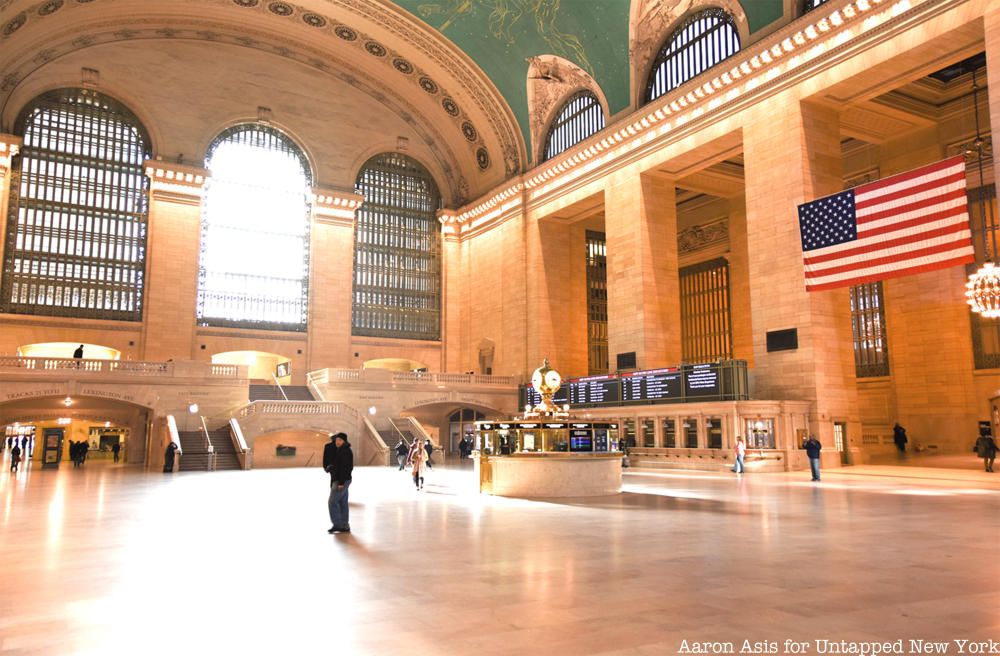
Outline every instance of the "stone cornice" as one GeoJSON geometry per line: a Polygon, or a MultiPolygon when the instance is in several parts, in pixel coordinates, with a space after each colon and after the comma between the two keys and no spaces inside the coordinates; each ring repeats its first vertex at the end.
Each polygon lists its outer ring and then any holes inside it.
{"type": "Polygon", "coordinates": [[[10,170],[12,157],[18,154],[22,142],[22,139],[13,135],[5,134],[0,134],[0,179],[5,178],[10,170]]]}
{"type": "Polygon", "coordinates": [[[336,225],[340,224],[353,225],[356,211],[363,203],[365,199],[362,195],[353,192],[327,188],[314,187],[312,197],[314,219],[318,222],[336,225]]]}
{"type": "Polygon", "coordinates": [[[471,229],[466,225],[484,226],[501,218],[505,212],[497,207],[509,207],[509,199],[518,196],[524,207],[534,206],[624,166],[721,116],[737,111],[774,93],[777,88],[797,83],[803,74],[814,74],[816,67],[834,64],[833,59],[825,56],[857,47],[862,39],[877,38],[909,15],[944,4],[945,0],[850,0],[825,4],[767,38],[734,56],[732,68],[712,75],[713,69],[649,104],[557,157],[514,179],[477,201],[443,215],[442,222],[464,235],[471,229]]]}
{"type": "Polygon", "coordinates": [[[201,203],[205,186],[209,179],[209,172],[203,169],[186,165],[155,160],[147,160],[144,164],[144,169],[151,182],[151,197],[156,200],[181,204],[197,205],[201,203]]]}

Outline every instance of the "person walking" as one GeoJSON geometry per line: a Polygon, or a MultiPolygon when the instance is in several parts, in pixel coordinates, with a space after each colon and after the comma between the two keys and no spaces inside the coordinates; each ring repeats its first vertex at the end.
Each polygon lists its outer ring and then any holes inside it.
{"type": "Polygon", "coordinates": [[[21,459],[21,455],[22,453],[20,448],[16,442],[11,450],[11,462],[10,471],[16,474],[18,470],[21,459]]]}
{"type": "Polygon", "coordinates": [[[434,447],[430,439],[427,439],[424,444],[427,456],[426,461],[426,466],[429,468],[433,468],[433,464],[431,459],[433,453],[434,447]]]}
{"type": "Polygon", "coordinates": [[[893,428],[894,437],[893,440],[901,456],[905,455],[908,439],[906,433],[906,429],[897,422],[893,428]]]}
{"type": "Polygon", "coordinates": [[[118,463],[119,462],[121,446],[120,441],[114,443],[111,447],[113,455],[113,463],[118,463]]]}
{"type": "Polygon", "coordinates": [[[977,440],[975,449],[979,457],[983,459],[984,463],[985,472],[993,472],[993,467],[998,447],[992,435],[981,435],[977,440]]]}
{"type": "Polygon", "coordinates": [[[738,436],[736,439],[735,452],[735,462],[732,471],[739,474],[745,473],[745,466],[744,466],[746,450],[746,446],[742,436],[738,436]]]}
{"type": "Polygon", "coordinates": [[[345,533],[350,533],[349,516],[349,488],[352,482],[353,464],[353,453],[345,433],[341,432],[331,435],[331,443],[325,446],[323,461],[324,468],[330,475],[330,493],[328,501],[328,509],[332,525],[328,532],[332,534],[345,533]]]}
{"type": "Polygon", "coordinates": [[[73,359],[83,359],[84,355],[84,345],[82,344],[73,352],[73,359]]]}
{"type": "Polygon", "coordinates": [[[808,456],[812,473],[812,481],[816,482],[820,481],[820,454],[822,447],[821,443],[816,439],[814,435],[810,435],[803,443],[803,447],[806,451],[808,456]]]}
{"type": "Polygon", "coordinates": [[[422,490],[424,482],[424,472],[427,459],[426,451],[420,443],[417,448],[412,450],[409,463],[412,465],[412,474],[414,483],[417,490],[422,490]]]}
{"type": "Polygon", "coordinates": [[[399,471],[403,470],[406,464],[410,452],[410,448],[402,438],[397,445],[395,450],[399,471]]]}

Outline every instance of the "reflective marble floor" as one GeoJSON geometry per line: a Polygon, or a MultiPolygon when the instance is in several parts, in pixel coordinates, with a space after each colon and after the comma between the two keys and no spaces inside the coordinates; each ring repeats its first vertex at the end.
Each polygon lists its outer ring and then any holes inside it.
{"type": "Polygon", "coordinates": [[[329,536],[326,510],[327,478],[318,468],[167,475],[89,462],[84,470],[0,472],[0,654],[547,654],[673,654],[696,641],[731,641],[738,654],[743,641],[777,641],[780,654],[785,640],[1000,639],[1000,479],[958,475],[942,480],[826,472],[823,483],[812,484],[807,473],[735,476],[630,471],[621,497],[539,502],[472,495],[472,469],[457,466],[430,471],[425,492],[415,492],[406,473],[386,468],[358,468],[351,491],[352,535],[329,536]]]}

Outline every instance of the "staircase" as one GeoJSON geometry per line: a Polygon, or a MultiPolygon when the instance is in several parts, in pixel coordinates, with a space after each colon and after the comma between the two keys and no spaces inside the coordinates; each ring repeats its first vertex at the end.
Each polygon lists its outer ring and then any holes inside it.
{"type": "MultiPolygon", "coordinates": [[[[183,431],[179,432],[182,448],[179,471],[209,471],[210,455],[208,451],[208,443],[203,432],[199,431],[183,431]]],[[[215,470],[237,470],[241,469],[235,450],[229,427],[226,426],[210,432],[210,437],[215,455],[215,470]]]]}
{"type": "Polygon", "coordinates": [[[283,386],[280,388],[274,385],[260,384],[251,384],[249,391],[249,401],[265,400],[284,401],[286,396],[288,401],[316,401],[307,386],[283,386]],[[284,392],[284,397],[282,394],[282,389],[284,392]]]}
{"type": "Polygon", "coordinates": [[[178,432],[181,442],[182,450],[179,467],[179,471],[209,471],[209,459],[208,444],[202,431],[182,431],[178,432]]]}
{"type": "Polygon", "coordinates": [[[231,429],[227,426],[223,427],[210,432],[210,438],[216,455],[215,470],[238,470],[242,468],[237,457],[231,433],[231,429]]]}

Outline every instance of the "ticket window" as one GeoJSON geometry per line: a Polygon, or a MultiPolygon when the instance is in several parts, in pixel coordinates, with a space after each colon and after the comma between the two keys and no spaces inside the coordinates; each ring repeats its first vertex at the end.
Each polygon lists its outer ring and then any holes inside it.
{"type": "Polygon", "coordinates": [[[663,447],[666,448],[677,448],[676,419],[671,417],[672,418],[663,418],[662,423],[663,447]]]}
{"type": "Polygon", "coordinates": [[[697,418],[684,418],[682,424],[685,448],[698,448],[698,433],[697,418]]]}
{"type": "Polygon", "coordinates": [[[633,419],[626,419],[623,423],[623,427],[622,444],[623,448],[632,448],[637,445],[636,434],[636,421],[633,419]]]}
{"type": "Polygon", "coordinates": [[[640,419],[642,447],[647,448],[653,448],[656,446],[655,441],[655,422],[653,418],[640,419]]]}
{"type": "Polygon", "coordinates": [[[722,449],[723,442],[722,425],[722,418],[708,418],[706,421],[707,447],[711,449],[722,449]]]}

